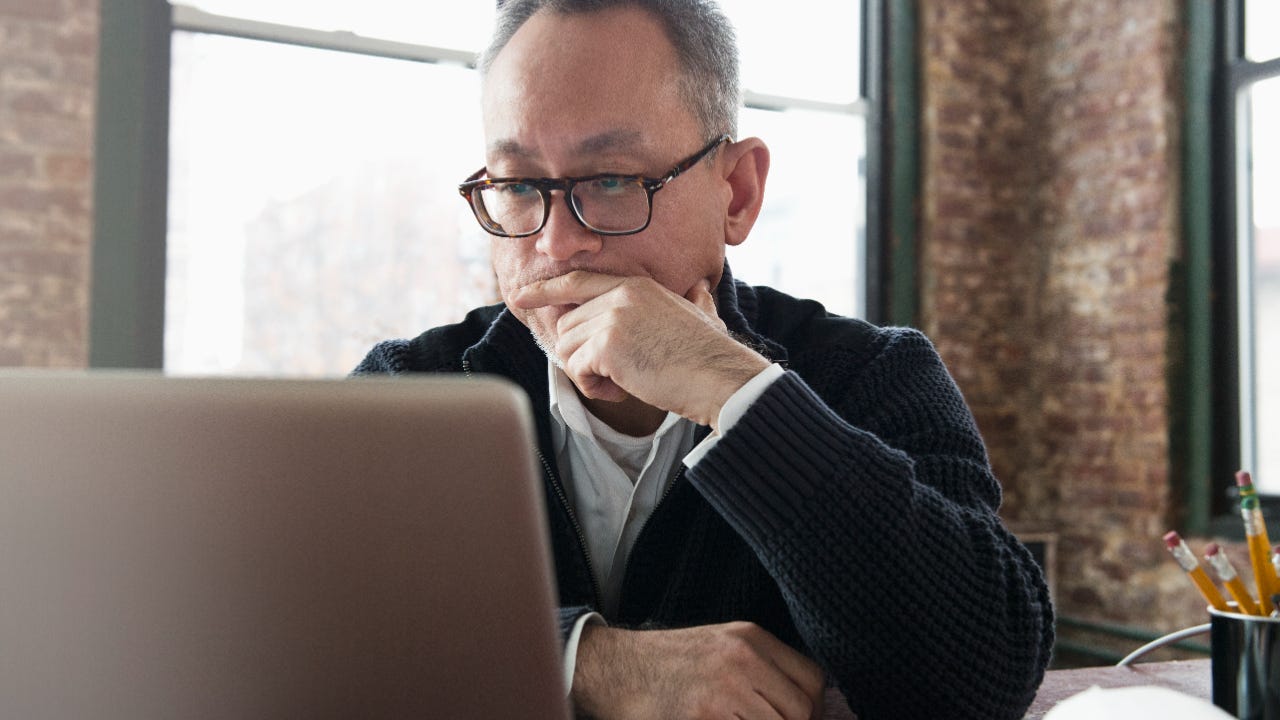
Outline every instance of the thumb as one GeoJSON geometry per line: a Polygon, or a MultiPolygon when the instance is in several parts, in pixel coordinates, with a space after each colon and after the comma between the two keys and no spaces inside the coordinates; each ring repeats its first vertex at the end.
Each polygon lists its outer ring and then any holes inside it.
{"type": "Polygon", "coordinates": [[[718,319],[718,314],[713,295],[710,290],[710,281],[704,277],[696,283],[688,292],[685,297],[689,301],[711,318],[718,319]]]}

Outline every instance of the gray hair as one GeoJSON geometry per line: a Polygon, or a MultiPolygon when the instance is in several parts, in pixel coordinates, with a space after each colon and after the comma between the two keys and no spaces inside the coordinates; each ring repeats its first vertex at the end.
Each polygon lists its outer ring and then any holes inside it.
{"type": "Polygon", "coordinates": [[[724,133],[736,137],[738,109],[741,95],[736,40],[733,28],[714,0],[506,0],[499,3],[495,31],[490,45],[479,57],[477,64],[482,76],[486,76],[495,58],[524,23],[541,9],[567,15],[593,12],[618,7],[636,7],[651,13],[663,26],[676,52],[681,69],[680,94],[702,127],[707,140],[724,133]]]}

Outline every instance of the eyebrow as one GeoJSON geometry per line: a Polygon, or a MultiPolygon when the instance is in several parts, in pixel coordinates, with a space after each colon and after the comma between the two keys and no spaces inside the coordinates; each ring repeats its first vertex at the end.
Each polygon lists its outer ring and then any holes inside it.
{"type": "Polygon", "coordinates": [[[578,144],[577,152],[582,155],[592,155],[619,150],[634,150],[644,146],[642,135],[639,130],[614,130],[589,137],[578,144]]]}
{"type": "MultiPolygon", "coordinates": [[[[578,143],[574,150],[575,154],[581,156],[592,156],[614,151],[633,151],[643,148],[646,144],[640,131],[636,130],[616,129],[590,136],[578,143]]],[[[489,146],[489,153],[494,156],[536,159],[540,157],[539,153],[512,139],[499,139],[489,146]]]]}

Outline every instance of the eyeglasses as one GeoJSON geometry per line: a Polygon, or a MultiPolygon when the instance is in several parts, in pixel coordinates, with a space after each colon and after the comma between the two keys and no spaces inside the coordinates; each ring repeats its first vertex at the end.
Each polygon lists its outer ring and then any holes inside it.
{"type": "Polygon", "coordinates": [[[459,186],[460,193],[468,202],[478,222],[485,231],[498,236],[517,238],[534,235],[544,228],[551,209],[551,191],[560,189],[575,221],[598,235],[619,236],[638,233],[647,228],[651,220],[653,195],[677,177],[693,167],[713,150],[731,139],[726,133],[678,164],[661,178],[627,175],[605,174],[564,178],[525,178],[519,177],[478,179],[488,171],[483,167],[459,186]]]}

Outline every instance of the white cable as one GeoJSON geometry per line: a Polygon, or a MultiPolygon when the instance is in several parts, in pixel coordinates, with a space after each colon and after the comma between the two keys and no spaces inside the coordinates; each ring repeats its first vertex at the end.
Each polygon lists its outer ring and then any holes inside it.
{"type": "Polygon", "coordinates": [[[1127,666],[1133,661],[1151,651],[1171,643],[1190,637],[1210,632],[1211,624],[1205,624],[1191,627],[1176,631],[1156,639],[1138,648],[1118,662],[1116,666],[1127,666]]]}

